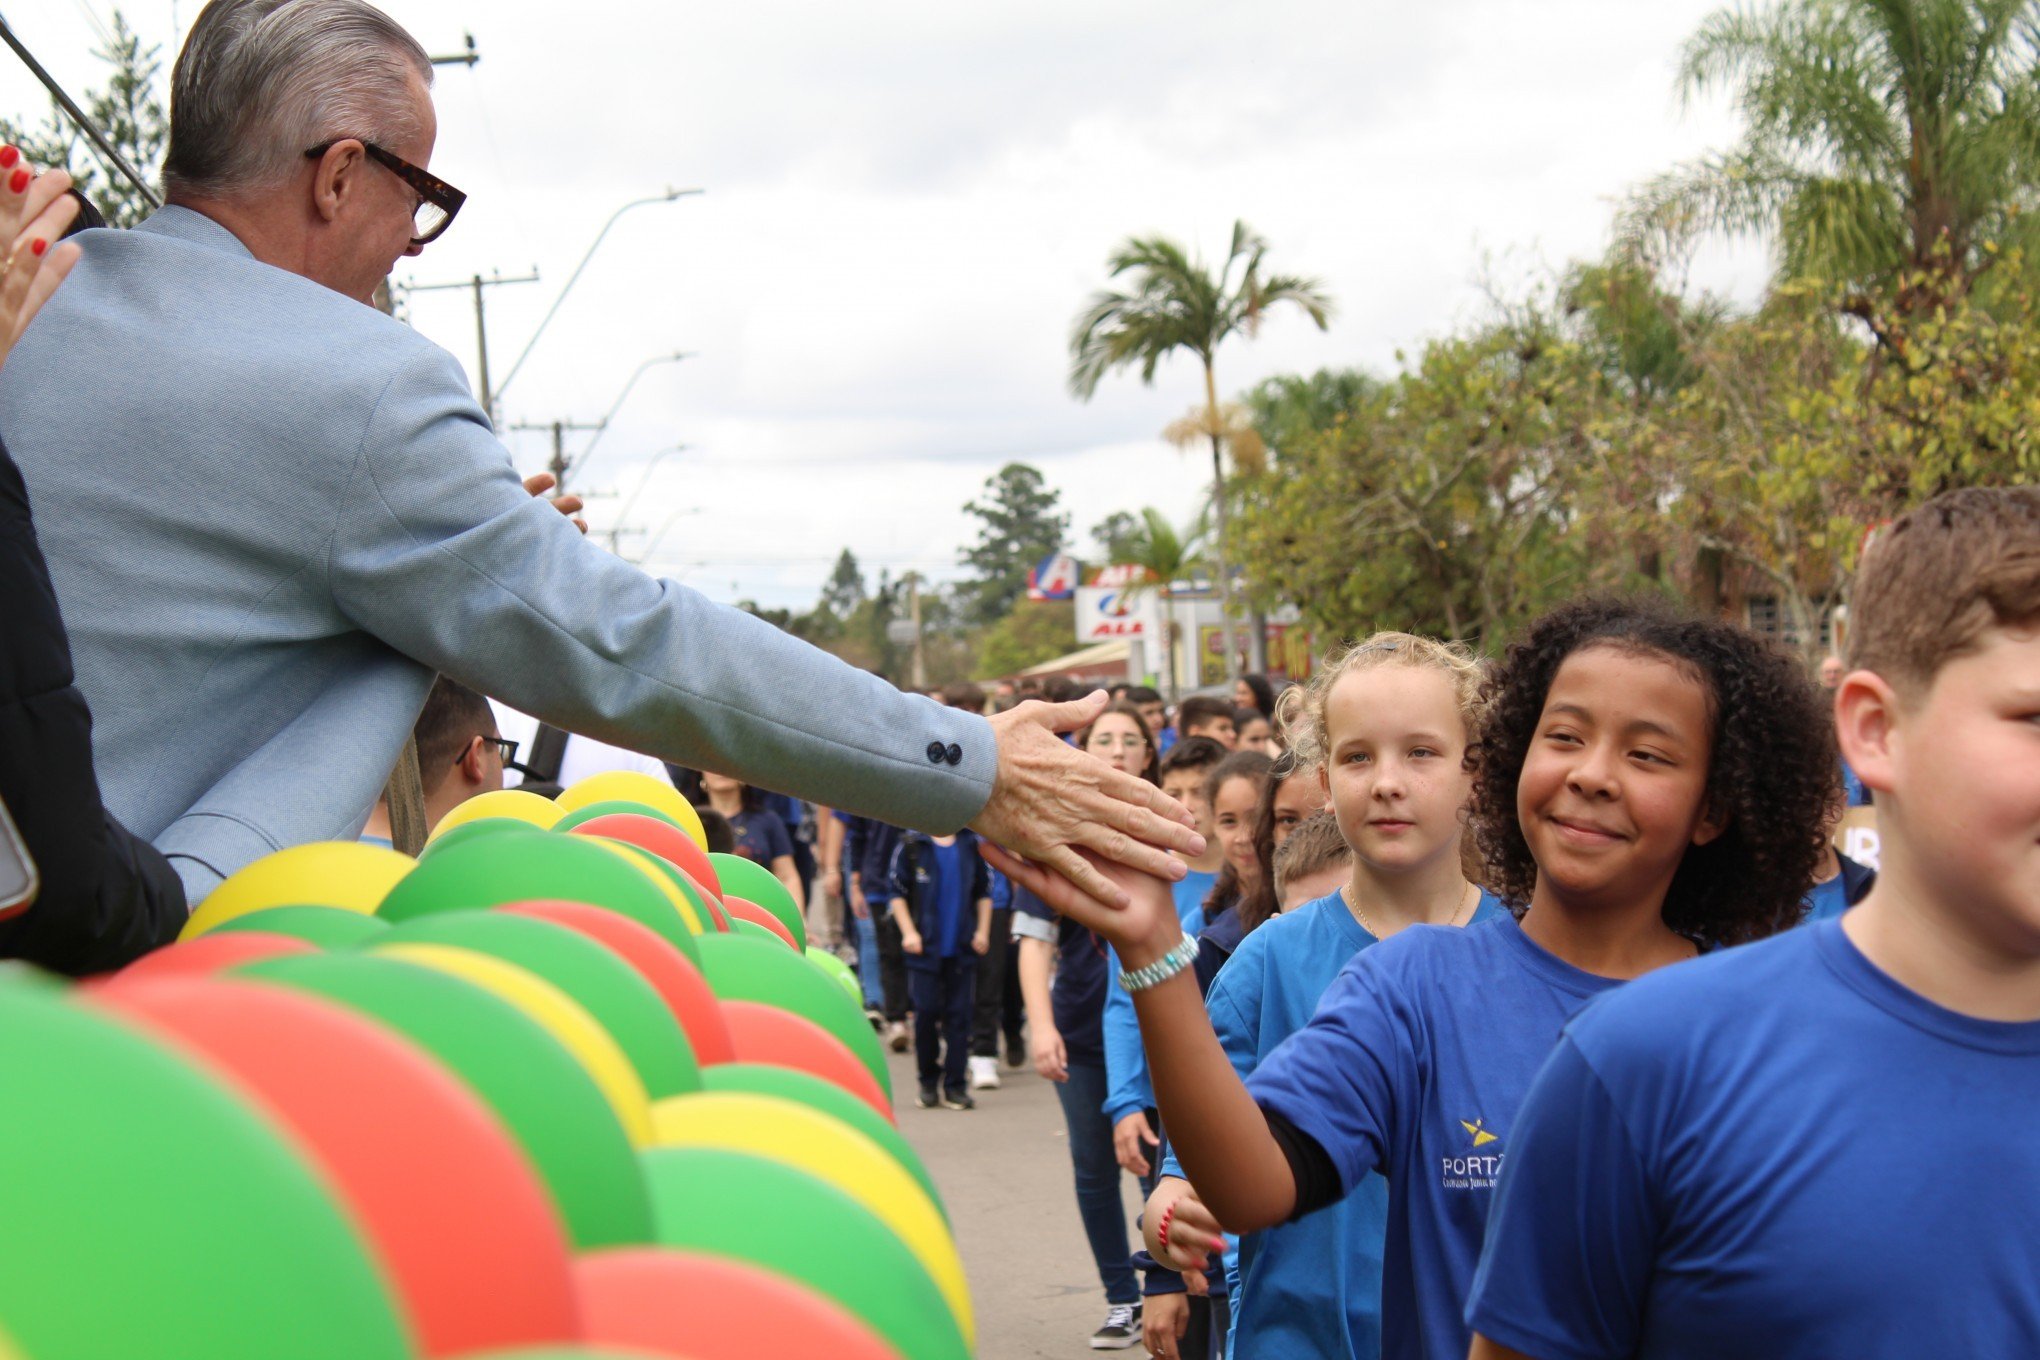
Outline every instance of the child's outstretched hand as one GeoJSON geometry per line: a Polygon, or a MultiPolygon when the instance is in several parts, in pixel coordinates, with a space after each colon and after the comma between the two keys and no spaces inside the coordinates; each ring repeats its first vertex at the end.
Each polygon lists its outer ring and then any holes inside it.
{"type": "Polygon", "coordinates": [[[1060,913],[1089,928],[1112,944],[1124,968],[1135,969],[1159,959],[1181,939],[1181,927],[1175,911],[1172,886],[1163,880],[1083,852],[1099,871],[1130,896],[1126,907],[1112,907],[1078,890],[1068,879],[987,843],[981,850],[995,867],[1060,913]]]}
{"type": "Polygon", "coordinates": [[[1213,1257],[1223,1251],[1223,1235],[1216,1219],[1197,1197],[1189,1183],[1172,1177],[1163,1179],[1149,1199],[1142,1216],[1144,1237],[1149,1254],[1159,1263],[1173,1270],[1203,1272],[1213,1257]]]}

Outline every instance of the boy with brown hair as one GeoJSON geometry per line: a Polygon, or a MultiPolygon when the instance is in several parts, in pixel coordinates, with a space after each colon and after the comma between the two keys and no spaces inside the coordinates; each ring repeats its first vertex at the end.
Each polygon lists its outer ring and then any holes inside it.
{"type": "Polygon", "coordinates": [[[1271,867],[1279,910],[1285,912],[1337,891],[1350,878],[1352,852],[1341,834],[1335,814],[1325,808],[1300,822],[1274,854],[1271,867]]]}
{"type": "Polygon", "coordinates": [[[1571,1022],[1517,1117],[1468,1310],[1475,1360],[1681,1360],[1743,1355],[1878,1358],[2034,1355],[2040,1324],[2040,1145],[2027,1132],[2040,1124],[2040,488],[1949,492],[1899,519],[1868,552],[1857,582],[1848,669],[1834,696],[1842,752],[1877,798],[1883,866],[1869,897],[1842,917],[1651,974],[1596,1003],[1571,1022]]]}

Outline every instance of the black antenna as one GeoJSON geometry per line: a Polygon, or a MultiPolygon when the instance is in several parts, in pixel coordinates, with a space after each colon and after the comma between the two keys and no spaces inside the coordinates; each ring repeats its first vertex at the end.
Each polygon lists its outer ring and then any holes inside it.
{"type": "Polygon", "coordinates": [[[20,58],[112,167],[128,180],[153,208],[162,207],[161,200],[153,189],[119,152],[78,106],[62,89],[20,41],[5,20],[4,16],[0,16],[0,37],[20,58]]]}

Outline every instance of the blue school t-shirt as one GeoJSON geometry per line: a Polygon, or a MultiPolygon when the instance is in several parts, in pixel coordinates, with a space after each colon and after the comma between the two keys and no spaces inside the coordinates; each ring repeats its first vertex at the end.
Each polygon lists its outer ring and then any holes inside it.
{"type": "Polygon", "coordinates": [[[1577,970],[1533,943],[1505,913],[1465,928],[1416,926],[1363,951],[1342,969],[1309,1024],[1268,1055],[1247,1083],[1257,1102],[1283,1116],[1323,1147],[1348,1194],[1374,1170],[1388,1179],[1389,1201],[1383,1253],[1382,1354],[1392,1360],[1464,1360],[1471,1341],[1462,1313],[1477,1265],[1489,1203],[1522,1099],[1568,1018],[1618,981],[1577,970]]]}
{"type": "Polygon", "coordinates": [[[969,893],[974,865],[966,863],[965,846],[954,840],[946,846],[932,840],[927,847],[933,852],[932,868],[937,878],[935,901],[935,936],[926,943],[934,957],[951,958],[965,952],[967,938],[971,932],[965,925],[967,918],[974,927],[974,913],[970,910],[969,893]]]}
{"type": "Polygon", "coordinates": [[[779,856],[792,856],[792,843],[784,821],[775,813],[768,810],[741,811],[729,818],[737,855],[770,869],[779,856]]]}
{"type": "Polygon", "coordinates": [[[1179,920],[1186,919],[1193,909],[1202,914],[1205,903],[1216,883],[1217,873],[1192,869],[1187,872],[1185,878],[1172,885],[1172,895],[1179,920]]]}
{"type": "Polygon", "coordinates": [[[1834,920],[1648,976],[1574,1020],[1522,1109],[1468,1313],[1479,1332],[1543,1360],[1693,1360],[1760,1355],[1769,1360],[1907,1360],[2040,1355],[2040,1058],[2040,1023],[1991,1023],[1946,1011],[1900,985],[1866,959],[1834,920]]]}
{"type": "Polygon", "coordinates": [[[1108,989],[1113,985],[1108,970],[1108,947],[1100,937],[1070,918],[1059,916],[1030,890],[1016,884],[1012,890],[1016,924],[1025,916],[1037,924],[1030,930],[1026,924],[1017,924],[1015,933],[1053,940],[1056,946],[1056,965],[1050,992],[1053,1022],[1063,1039],[1067,1061],[1103,1067],[1102,1014],[1108,989]],[[1039,927],[1044,923],[1051,928],[1046,932],[1039,927]]]}
{"type": "MultiPolygon", "coordinates": [[[[1380,1354],[1381,1278],[1389,1187],[1381,1175],[1370,1172],[1339,1201],[1314,1215],[1240,1238],[1239,1282],[1233,1291],[1232,1325],[1237,1335],[1253,1338],[1253,1355],[1276,1358],[1329,1357],[1370,1360],[1380,1354]]],[[[1288,1037],[1307,1026],[1333,982],[1356,954],[1376,943],[1335,892],[1275,917],[1247,935],[1218,974],[1206,999],[1214,1029],[1236,1072],[1245,1080],[1288,1037]]],[[[1496,899],[1483,893],[1469,926],[1506,912],[1496,899]]],[[[1184,1175],[1172,1152],[1163,1174],[1184,1175]]]]}

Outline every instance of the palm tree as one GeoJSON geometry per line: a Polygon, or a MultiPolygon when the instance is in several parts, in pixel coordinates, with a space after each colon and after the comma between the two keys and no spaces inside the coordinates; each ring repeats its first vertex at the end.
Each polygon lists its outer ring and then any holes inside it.
{"type": "MultiPolygon", "coordinates": [[[[1125,587],[1122,592],[1129,603],[1156,589],[1166,598],[1175,582],[1194,575],[1203,566],[1208,524],[1202,515],[1186,529],[1178,530],[1162,512],[1152,507],[1144,507],[1132,532],[1123,542],[1118,564],[1144,568],[1145,578],[1125,587]]],[[[1177,640],[1175,619],[1164,609],[1164,635],[1161,640],[1170,702],[1175,703],[1178,690],[1174,660],[1177,640]]]]}
{"type": "MultiPolygon", "coordinates": [[[[1874,294],[1909,274],[1929,281],[1900,300],[1901,311],[1958,296],[1988,264],[1987,245],[2040,237],[2018,220],[2019,209],[2035,205],[2040,163],[2040,0],[1781,0],[1764,8],[1723,9],[1710,16],[1684,48],[1678,84],[1686,98],[1726,86],[1747,123],[1741,143],[1648,182],[1623,212],[1622,235],[1647,253],[1675,253],[1705,233],[1769,233],[1776,243],[1782,280],[1816,280],[1874,294]]],[[[1860,295],[1848,308],[1877,327],[1877,309],[1860,295]]]]}
{"type": "Polygon", "coordinates": [[[1237,332],[1252,337],[1269,307],[1288,302],[1302,308],[1322,331],[1333,307],[1317,280],[1291,275],[1264,275],[1261,268],[1268,245],[1242,221],[1235,221],[1228,258],[1215,273],[1173,241],[1159,236],[1130,238],[1108,257],[1109,278],[1131,277],[1129,291],[1098,291],[1075,321],[1071,336],[1070,390],[1087,402],[1106,373],[1138,363],[1142,383],[1151,386],[1160,361],[1181,349],[1195,355],[1202,365],[1207,428],[1213,461],[1214,554],[1230,657],[1238,657],[1233,632],[1232,584],[1227,564],[1227,503],[1224,468],[1224,423],[1215,375],[1215,354],[1222,343],[1237,332]]]}

